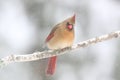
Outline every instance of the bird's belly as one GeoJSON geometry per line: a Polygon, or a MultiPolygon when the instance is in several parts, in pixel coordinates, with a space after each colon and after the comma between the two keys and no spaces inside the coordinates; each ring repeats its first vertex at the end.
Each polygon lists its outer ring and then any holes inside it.
{"type": "Polygon", "coordinates": [[[48,48],[51,49],[59,49],[67,47],[72,45],[73,41],[65,40],[67,41],[61,40],[57,40],[55,41],[49,41],[49,43],[47,43],[48,48]]]}

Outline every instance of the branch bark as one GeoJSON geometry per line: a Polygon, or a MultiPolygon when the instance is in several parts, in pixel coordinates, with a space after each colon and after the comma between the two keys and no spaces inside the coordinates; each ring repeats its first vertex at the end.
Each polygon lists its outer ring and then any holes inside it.
{"type": "Polygon", "coordinates": [[[96,43],[108,40],[115,38],[116,38],[120,37],[120,31],[114,31],[116,32],[112,32],[108,34],[93,38],[79,43],[72,45],[74,46],[63,48],[64,49],[52,50],[48,50],[41,52],[35,52],[31,54],[23,55],[10,55],[6,57],[0,59],[0,67],[1,67],[8,64],[15,62],[21,62],[32,61],[41,59],[46,58],[52,57],[53,56],[57,56],[65,54],[70,51],[74,50],[78,48],[83,48],[89,46],[93,44],[97,44],[96,43]]]}

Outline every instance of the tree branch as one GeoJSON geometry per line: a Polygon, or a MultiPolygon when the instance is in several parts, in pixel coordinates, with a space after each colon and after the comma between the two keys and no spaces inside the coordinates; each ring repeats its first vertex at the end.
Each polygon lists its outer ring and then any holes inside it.
{"type": "Polygon", "coordinates": [[[1,59],[0,60],[0,67],[1,67],[8,64],[15,62],[21,62],[32,61],[41,59],[50,57],[55,56],[56,56],[60,55],[65,54],[70,51],[74,50],[78,48],[81,48],[89,46],[92,44],[95,44],[99,42],[105,41],[111,39],[120,37],[120,31],[117,31],[104,35],[94,38],[81,42],[73,45],[74,46],[63,48],[64,49],[52,50],[48,50],[41,52],[35,52],[31,54],[23,55],[10,55],[1,59]]]}

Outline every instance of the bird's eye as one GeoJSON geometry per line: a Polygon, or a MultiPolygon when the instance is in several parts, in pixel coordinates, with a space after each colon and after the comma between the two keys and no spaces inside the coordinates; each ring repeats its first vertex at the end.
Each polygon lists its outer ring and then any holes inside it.
{"type": "Polygon", "coordinates": [[[66,27],[70,30],[74,29],[73,28],[73,25],[68,22],[67,21],[66,27]]]}

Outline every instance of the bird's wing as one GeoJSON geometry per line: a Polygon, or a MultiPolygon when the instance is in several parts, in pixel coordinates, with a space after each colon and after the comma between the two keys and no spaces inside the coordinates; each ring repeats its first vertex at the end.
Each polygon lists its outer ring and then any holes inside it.
{"type": "Polygon", "coordinates": [[[48,42],[54,35],[54,33],[59,26],[57,24],[51,31],[47,38],[46,38],[45,42],[48,42]]]}

